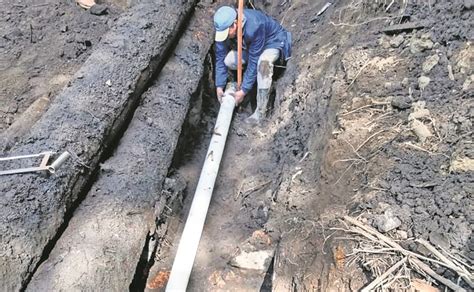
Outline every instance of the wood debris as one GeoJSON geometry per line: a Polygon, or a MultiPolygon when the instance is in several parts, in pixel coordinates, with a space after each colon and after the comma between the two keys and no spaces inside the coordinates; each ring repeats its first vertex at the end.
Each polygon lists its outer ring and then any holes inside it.
{"type": "Polygon", "coordinates": [[[406,290],[410,288],[414,289],[423,286],[424,291],[436,291],[438,290],[427,283],[420,282],[420,277],[424,277],[431,282],[435,281],[455,291],[467,291],[461,286],[459,281],[456,283],[435,272],[431,266],[447,268],[455,273],[468,285],[474,289],[472,268],[461,261],[456,260],[445,251],[439,250],[423,239],[417,239],[416,242],[422,245],[430,252],[432,257],[425,256],[403,248],[398,242],[356,219],[345,215],[342,222],[347,227],[343,230],[355,235],[355,241],[358,242],[358,246],[354,248],[352,253],[347,255],[347,263],[349,264],[358,261],[374,275],[375,279],[360,291],[371,291],[406,290]],[[416,279],[412,278],[416,275],[416,279]]]}

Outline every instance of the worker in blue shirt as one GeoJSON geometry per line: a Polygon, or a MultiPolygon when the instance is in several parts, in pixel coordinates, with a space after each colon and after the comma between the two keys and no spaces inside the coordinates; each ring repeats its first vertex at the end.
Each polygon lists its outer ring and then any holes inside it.
{"type": "MultiPolygon", "coordinates": [[[[235,100],[237,104],[241,103],[246,95],[252,88],[257,80],[257,106],[255,111],[251,116],[246,119],[246,123],[259,124],[266,113],[273,73],[274,63],[280,59],[286,61],[291,57],[291,34],[284,29],[275,19],[258,10],[244,9],[243,14],[243,52],[242,63],[246,65],[246,68],[240,90],[235,93],[235,100]]],[[[237,52],[233,46],[236,40],[237,30],[237,11],[234,7],[228,6],[222,6],[214,13],[214,24],[216,32],[215,39],[215,54],[216,60],[215,75],[216,91],[219,101],[221,101],[228,76],[228,70],[237,70],[237,52]]]]}

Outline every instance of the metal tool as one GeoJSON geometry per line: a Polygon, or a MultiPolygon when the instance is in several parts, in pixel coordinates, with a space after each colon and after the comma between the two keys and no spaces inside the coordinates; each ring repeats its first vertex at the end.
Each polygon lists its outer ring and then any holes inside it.
{"type": "Polygon", "coordinates": [[[238,90],[242,90],[241,89],[243,74],[243,63],[242,59],[243,41],[243,9],[244,5],[243,4],[244,0],[239,0],[238,7],[237,28],[237,35],[238,53],[237,82],[238,90]]]}
{"type": "Polygon", "coordinates": [[[48,152],[44,152],[37,154],[16,156],[10,157],[0,158],[0,162],[31,158],[42,157],[40,165],[35,167],[35,166],[31,167],[16,169],[4,170],[0,171],[0,175],[5,175],[27,173],[43,171],[47,171],[53,175],[59,167],[70,157],[70,153],[67,151],[63,152],[52,164],[48,165],[49,158],[55,153],[51,151],[46,151],[48,152]]]}
{"type": "Polygon", "coordinates": [[[318,20],[320,15],[322,15],[332,4],[331,2],[327,2],[318,12],[315,17],[314,17],[309,21],[312,23],[318,20]]]}

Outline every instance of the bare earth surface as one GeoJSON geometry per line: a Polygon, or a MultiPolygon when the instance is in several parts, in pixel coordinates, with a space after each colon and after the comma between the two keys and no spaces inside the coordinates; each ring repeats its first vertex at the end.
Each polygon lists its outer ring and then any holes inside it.
{"type": "Polygon", "coordinates": [[[76,5],[74,0],[62,1],[47,0],[37,1],[25,0],[19,1],[3,0],[0,12],[0,134],[19,117],[34,101],[43,98],[54,99],[55,95],[63,88],[94,49],[100,40],[102,35],[113,25],[115,19],[124,9],[112,3],[104,3],[108,8],[106,15],[94,15],[76,5]]]}
{"type": "MultiPolygon", "coordinates": [[[[322,15],[314,17],[327,1],[277,1],[255,0],[249,6],[264,10],[283,24],[293,35],[293,57],[284,68],[276,68],[271,110],[260,127],[249,127],[243,120],[252,113],[253,96],[235,113],[189,286],[190,291],[358,291],[395,265],[394,270],[377,289],[401,290],[408,287],[443,291],[447,281],[469,292],[472,288],[471,266],[474,260],[473,218],[474,160],[472,142],[474,59],[472,20],[474,4],[470,1],[335,1],[322,15]],[[409,253],[438,260],[424,263],[438,276],[429,276],[414,262],[405,256],[409,253]],[[364,236],[361,228],[356,228],[343,217],[348,216],[382,237],[364,236]],[[460,268],[454,269],[443,263],[436,250],[460,268]],[[379,238],[388,238],[396,242],[404,252],[397,250],[379,238]]],[[[52,100],[92,52],[104,33],[114,24],[124,4],[109,4],[109,14],[96,17],[68,2],[47,2],[43,5],[11,1],[9,8],[0,11],[0,131],[4,130],[34,101],[45,96],[52,100]]],[[[169,274],[206,153],[219,105],[214,95],[212,49],[206,59],[199,92],[192,94],[191,107],[179,141],[167,179],[150,197],[151,202],[167,196],[182,198],[166,205],[156,220],[156,231],[149,233],[150,245],[144,246],[134,279],[147,291],[163,291],[169,274]]],[[[193,61],[174,55],[186,68],[193,61]]],[[[125,90],[121,84],[113,84],[109,90],[125,90]]],[[[78,210],[93,210],[86,205],[79,205],[78,210]]],[[[175,83],[187,82],[177,77],[175,83]]]]}

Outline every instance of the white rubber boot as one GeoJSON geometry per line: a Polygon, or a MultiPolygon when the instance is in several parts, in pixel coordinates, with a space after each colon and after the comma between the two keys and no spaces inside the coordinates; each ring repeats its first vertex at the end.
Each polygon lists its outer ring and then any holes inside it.
{"type": "Polygon", "coordinates": [[[257,96],[257,106],[255,112],[244,121],[248,124],[260,124],[263,118],[265,118],[269,97],[269,89],[258,89],[257,96]]]}
{"type": "Polygon", "coordinates": [[[77,5],[78,5],[83,8],[85,9],[89,9],[94,5],[96,4],[94,0],[76,0],[77,5]]]}

